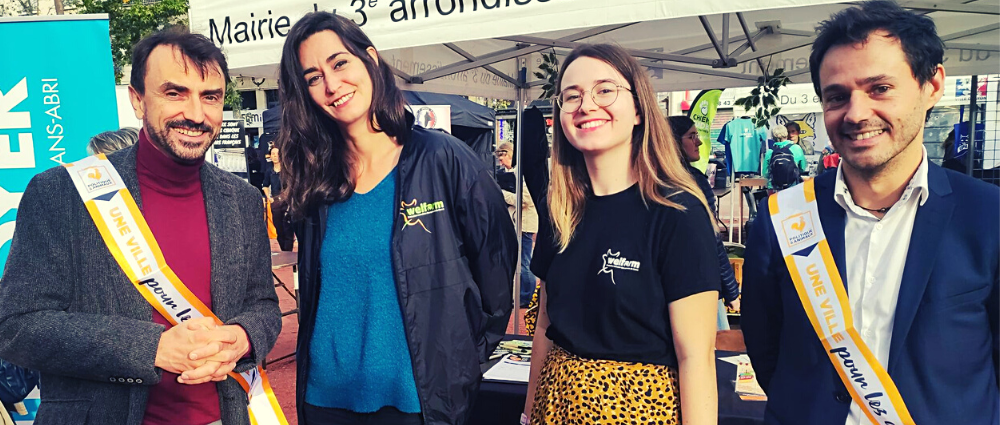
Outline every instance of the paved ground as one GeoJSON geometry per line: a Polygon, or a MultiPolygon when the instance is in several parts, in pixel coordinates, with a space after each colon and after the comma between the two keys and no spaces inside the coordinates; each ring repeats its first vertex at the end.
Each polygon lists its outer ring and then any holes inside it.
{"type": "MultiPolygon", "coordinates": [[[[294,356],[267,365],[267,372],[270,382],[283,411],[290,424],[297,425],[297,420],[295,416],[295,367],[294,356]]],[[[298,331],[297,314],[283,317],[282,330],[274,347],[267,359],[275,359],[295,352],[295,345],[298,331]]],[[[282,312],[294,309],[296,305],[293,298],[280,288],[276,288],[282,312]]],[[[291,288],[292,282],[292,271],[291,266],[274,271],[276,275],[291,288]]],[[[272,240],[272,250],[278,250],[277,243],[272,240]]]]}

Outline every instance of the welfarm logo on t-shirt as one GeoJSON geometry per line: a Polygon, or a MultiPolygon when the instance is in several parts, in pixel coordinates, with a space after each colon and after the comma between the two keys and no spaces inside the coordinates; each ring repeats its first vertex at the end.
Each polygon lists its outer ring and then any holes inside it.
{"type": "Polygon", "coordinates": [[[632,260],[620,255],[620,251],[614,253],[609,249],[606,253],[602,255],[603,265],[601,270],[599,270],[598,274],[610,274],[611,276],[612,283],[616,285],[614,274],[615,269],[634,272],[639,271],[640,266],[640,262],[632,260]]]}

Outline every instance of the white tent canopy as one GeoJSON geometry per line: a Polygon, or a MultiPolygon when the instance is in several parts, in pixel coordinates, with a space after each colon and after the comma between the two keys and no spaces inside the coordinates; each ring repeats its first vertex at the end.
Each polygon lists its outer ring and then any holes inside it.
{"type": "MultiPolygon", "coordinates": [[[[537,89],[541,84],[533,75],[542,52],[552,49],[562,56],[578,43],[613,42],[628,48],[649,70],[657,91],[753,86],[762,66],[771,70],[780,67],[792,75],[792,82],[809,82],[808,56],[817,23],[849,5],[826,0],[706,0],[691,2],[640,0],[332,0],[322,2],[295,0],[280,3],[248,0],[192,0],[190,10],[191,30],[207,35],[227,53],[232,76],[276,78],[283,40],[295,21],[312,10],[333,10],[358,22],[397,73],[404,89],[514,99],[518,86],[537,89]],[[518,83],[518,64],[527,68],[526,83],[518,83]]],[[[1000,70],[1000,0],[944,0],[937,3],[918,1],[901,2],[906,7],[930,14],[947,46],[945,67],[949,75],[993,74],[1000,70]]]]}
{"type": "MultiPolygon", "coordinates": [[[[276,78],[283,41],[294,22],[312,10],[331,10],[356,20],[403,83],[404,89],[518,100],[518,121],[525,99],[544,82],[534,79],[539,53],[553,48],[561,56],[578,43],[613,42],[625,47],[647,67],[657,91],[754,86],[762,69],[784,68],[795,82],[809,82],[808,56],[817,23],[849,5],[825,0],[344,0],[190,0],[191,30],[207,35],[227,53],[232,76],[276,78]]],[[[999,20],[1000,0],[941,0],[938,4],[925,1],[903,1],[903,6],[931,14],[948,48],[945,65],[948,75],[995,74],[1000,70],[999,20]]],[[[516,161],[520,162],[520,133],[515,140],[516,161]]],[[[519,294],[520,279],[515,277],[514,295],[519,294]]],[[[523,196],[518,183],[516,197],[523,196]]]]}

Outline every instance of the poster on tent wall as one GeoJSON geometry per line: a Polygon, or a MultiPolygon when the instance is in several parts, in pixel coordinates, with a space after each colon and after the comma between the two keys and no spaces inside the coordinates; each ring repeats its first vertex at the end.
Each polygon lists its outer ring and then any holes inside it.
{"type": "Polygon", "coordinates": [[[415,124],[425,128],[431,128],[444,130],[450,134],[452,133],[451,124],[451,114],[450,105],[406,105],[414,115],[415,119],[415,124]]]}
{"type": "Polygon", "coordinates": [[[700,92],[696,97],[689,112],[689,116],[695,123],[701,143],[699,149],[700,157],[698,161],[691,163],[691,165],[702,172],[706,171],[711,151],[711,143],[710,139],[711,126],[714,119],[719,102],[720,97],[723,91],[717,90],[709,90],[700,92]]]}
{"type": "MultiPolygon", "coordinates": [[[[772,129],[777,125],[783,126],[791,122],[797,123],[800,129],[800,145],[806,144],[812,146],[814,154],[805,156],[811,168],[816,166],[822,150],[831,145],[825,126],[823,118],[822,112],[809,112],[811,113],[789,114],[782,114],[772,118],[770,124],[772,129]]],[[[769,131],[769,138],[772,138],[769,131]]]]}
{"type": "Polygon", "coordinates": [[[22,194],[32,176],[47,169],[87,157],[86,147],[90,138],[99,132],[119,129],[107,15],[64,15],[59,17],[34,17],[0,18],[0,40],[19,40],[15,43],[0,43],[0,57],[3,61],[0,71],[0,274],[4,268],[14,230],[16,212],[22,194]],[[72,39],[72,43],[52,41],[72,39]]]}

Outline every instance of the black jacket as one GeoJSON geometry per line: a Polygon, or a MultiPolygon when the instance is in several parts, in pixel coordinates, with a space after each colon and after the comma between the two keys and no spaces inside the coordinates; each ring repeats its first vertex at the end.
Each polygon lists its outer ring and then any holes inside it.
{"type": "MultiPolygon", "coordinates": [[[[517,257],[517,238],[503,197],[488,167],[463,142],[441,131],[413,127],[399,157],[395,200],[401,207],[394,220],[391,247],[391,258],[418,395],[425,425],[463,424],[476,397],[481,377],[480,366],[503,338],[512,309],[512,285],[517,257]]],[[[310,361],[308,354],[315,323],[320,286],[320,248],[326,231],[328,204],[323,204],[295,225],[299,246],[300,323],[297,348],[297,390],[299,422],[304,423],[302,413],[310,361]]]]}
{"type": "MultiPolygon", "coordinates": [[[[720,237],[717,234],[717,252],[720,265],[722,283],[721,287],[720,296],[728,303],[734,301],[740,294],[739,284],[736,279],[734,271],[730,263],[727,252],[720,237]]],[[[701,189],[707,201],[710,208],[714,211],[716,210],[716,198],[706,175],[699,170],[687,164],[687,169],[701,189]]],[[[712,220],[717,222],[717,216],[712,220]]]]}

